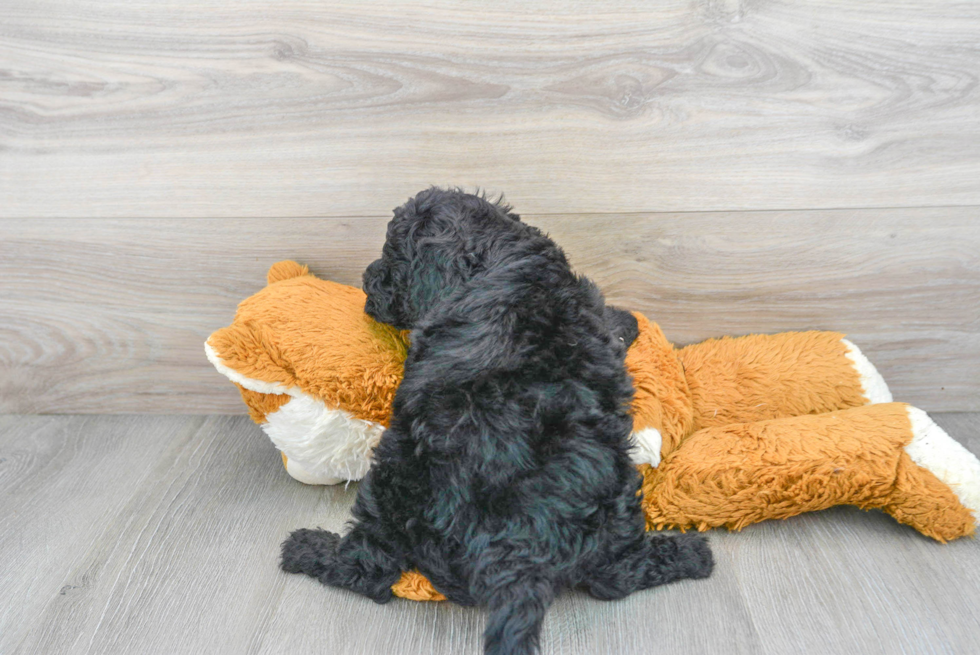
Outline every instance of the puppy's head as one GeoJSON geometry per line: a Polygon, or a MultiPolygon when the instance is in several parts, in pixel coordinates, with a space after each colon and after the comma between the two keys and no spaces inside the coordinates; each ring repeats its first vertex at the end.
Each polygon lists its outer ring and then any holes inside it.
{"type": "Polygon", "coordinates": [[[394,217],[389,223],[381,258],[369,265],[363,276],[363,288],[367,295],[365,311],[374,319],[402,329],[410,329],[440,301],[499,259],[512,245],[523,238],[528,229],[508,207],[462,191],[431,188],[422,192],[394,211],[394,217]]]}

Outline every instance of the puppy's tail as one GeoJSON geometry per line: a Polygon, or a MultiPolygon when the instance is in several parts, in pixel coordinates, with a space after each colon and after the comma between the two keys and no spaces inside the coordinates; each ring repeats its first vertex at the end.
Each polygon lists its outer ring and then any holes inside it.
{"type": "Polygon", "coordinates": [[[506,581],[501,581],[491,587],[489,594],[489,604],[490,614],[484,634],[485,655],[530,655],[538,652],[539,638],[544,616],[555,595],[554,585],[550,579],[522,572],[511,572],[506,581]]]}
{"type": "Polygon", "coordinates": [[[302,573],[318,579],[330,565],[336,556],[337,548],[340,538],[337,534],[320,529],[300,529],[291,533],[289,537],[282,545],[281,570],[290,573],[302,573]]]}

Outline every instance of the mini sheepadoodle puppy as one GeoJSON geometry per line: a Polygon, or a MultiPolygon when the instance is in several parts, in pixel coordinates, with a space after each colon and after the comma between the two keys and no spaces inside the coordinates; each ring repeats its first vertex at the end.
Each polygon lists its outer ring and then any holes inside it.
{"type": "Polygon", "coordinates": [[[348,588],[383,603],[392,597],[391,587],[403,571],[418,568],[448,599],[461,604],[488,604],[490,615],[484,636],[486,653],[535,653],[545,611],[561,587],[577,586],[604,600],[676,580],[708,577],[714,564],[705,539],[692,535],[673,536],[646,533],[639,495],[640,477],[629,456],[631,383],[624,366],[625,347],[636,337],[636,323],[628,313],[606,307],[601,293],[591,281],[573,273],[561,249],[541,231],[526,224],[506,206],[460,191],[433,188],[422,192],[394,212],[381,258],[370,265],[364,275],[368,315],[412,333],[403,381],[396,394],[391,423],[374,453],[374,465],[359,485],[350,531],[343,537],[323,530],[299,529],[282,545],[282,569],[317,577],[323,584],[348,588]]]}

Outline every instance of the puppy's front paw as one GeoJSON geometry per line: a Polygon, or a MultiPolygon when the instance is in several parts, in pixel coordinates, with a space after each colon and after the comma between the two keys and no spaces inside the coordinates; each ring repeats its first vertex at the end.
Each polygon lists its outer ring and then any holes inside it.
{"type": "Polygon", "coordinates": [[[286,572],[293,573],[303,573],[318,579],[330,564],[336,552],[340,537],[334,533],[319,529],[301,529],[293,532],[286,541],[282,543],[281,569],[286,572]]]}
{"type": "Polygon", "coordinates": [[[710,548],[707,539],[698,535],[687,534],[677,537],[678,563],[689,578],[699,579],[709,577],[714,567],[713,555],[710,548]]]}

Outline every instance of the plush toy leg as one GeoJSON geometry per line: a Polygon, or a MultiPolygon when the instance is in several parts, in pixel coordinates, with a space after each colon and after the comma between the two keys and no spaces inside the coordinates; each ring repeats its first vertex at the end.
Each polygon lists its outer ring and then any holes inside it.
{"type": "Polygon", "coordinates": [[[945,541],[972,534],[980,511],[980,461],[932,422],[922,411],[900,403],[886,403],[817,415],[793,417],[703,429],[691,436],[656,468],[644,467],[644,505],[650,526],[705,529],[722,526],[737,530],[761,520],[788,517],[841,504],[855,505],[864,509],[879,508],[930,537],[945,541]]]}
{"type": "Polygon", "coordinates": [[[891,402],[892,398],[884,381],[867,358],[839,333],[810,331],[716,339],[688,346],[678,351],[694,404],[695,429],[840,410],[872,403],[891,402]]]}

